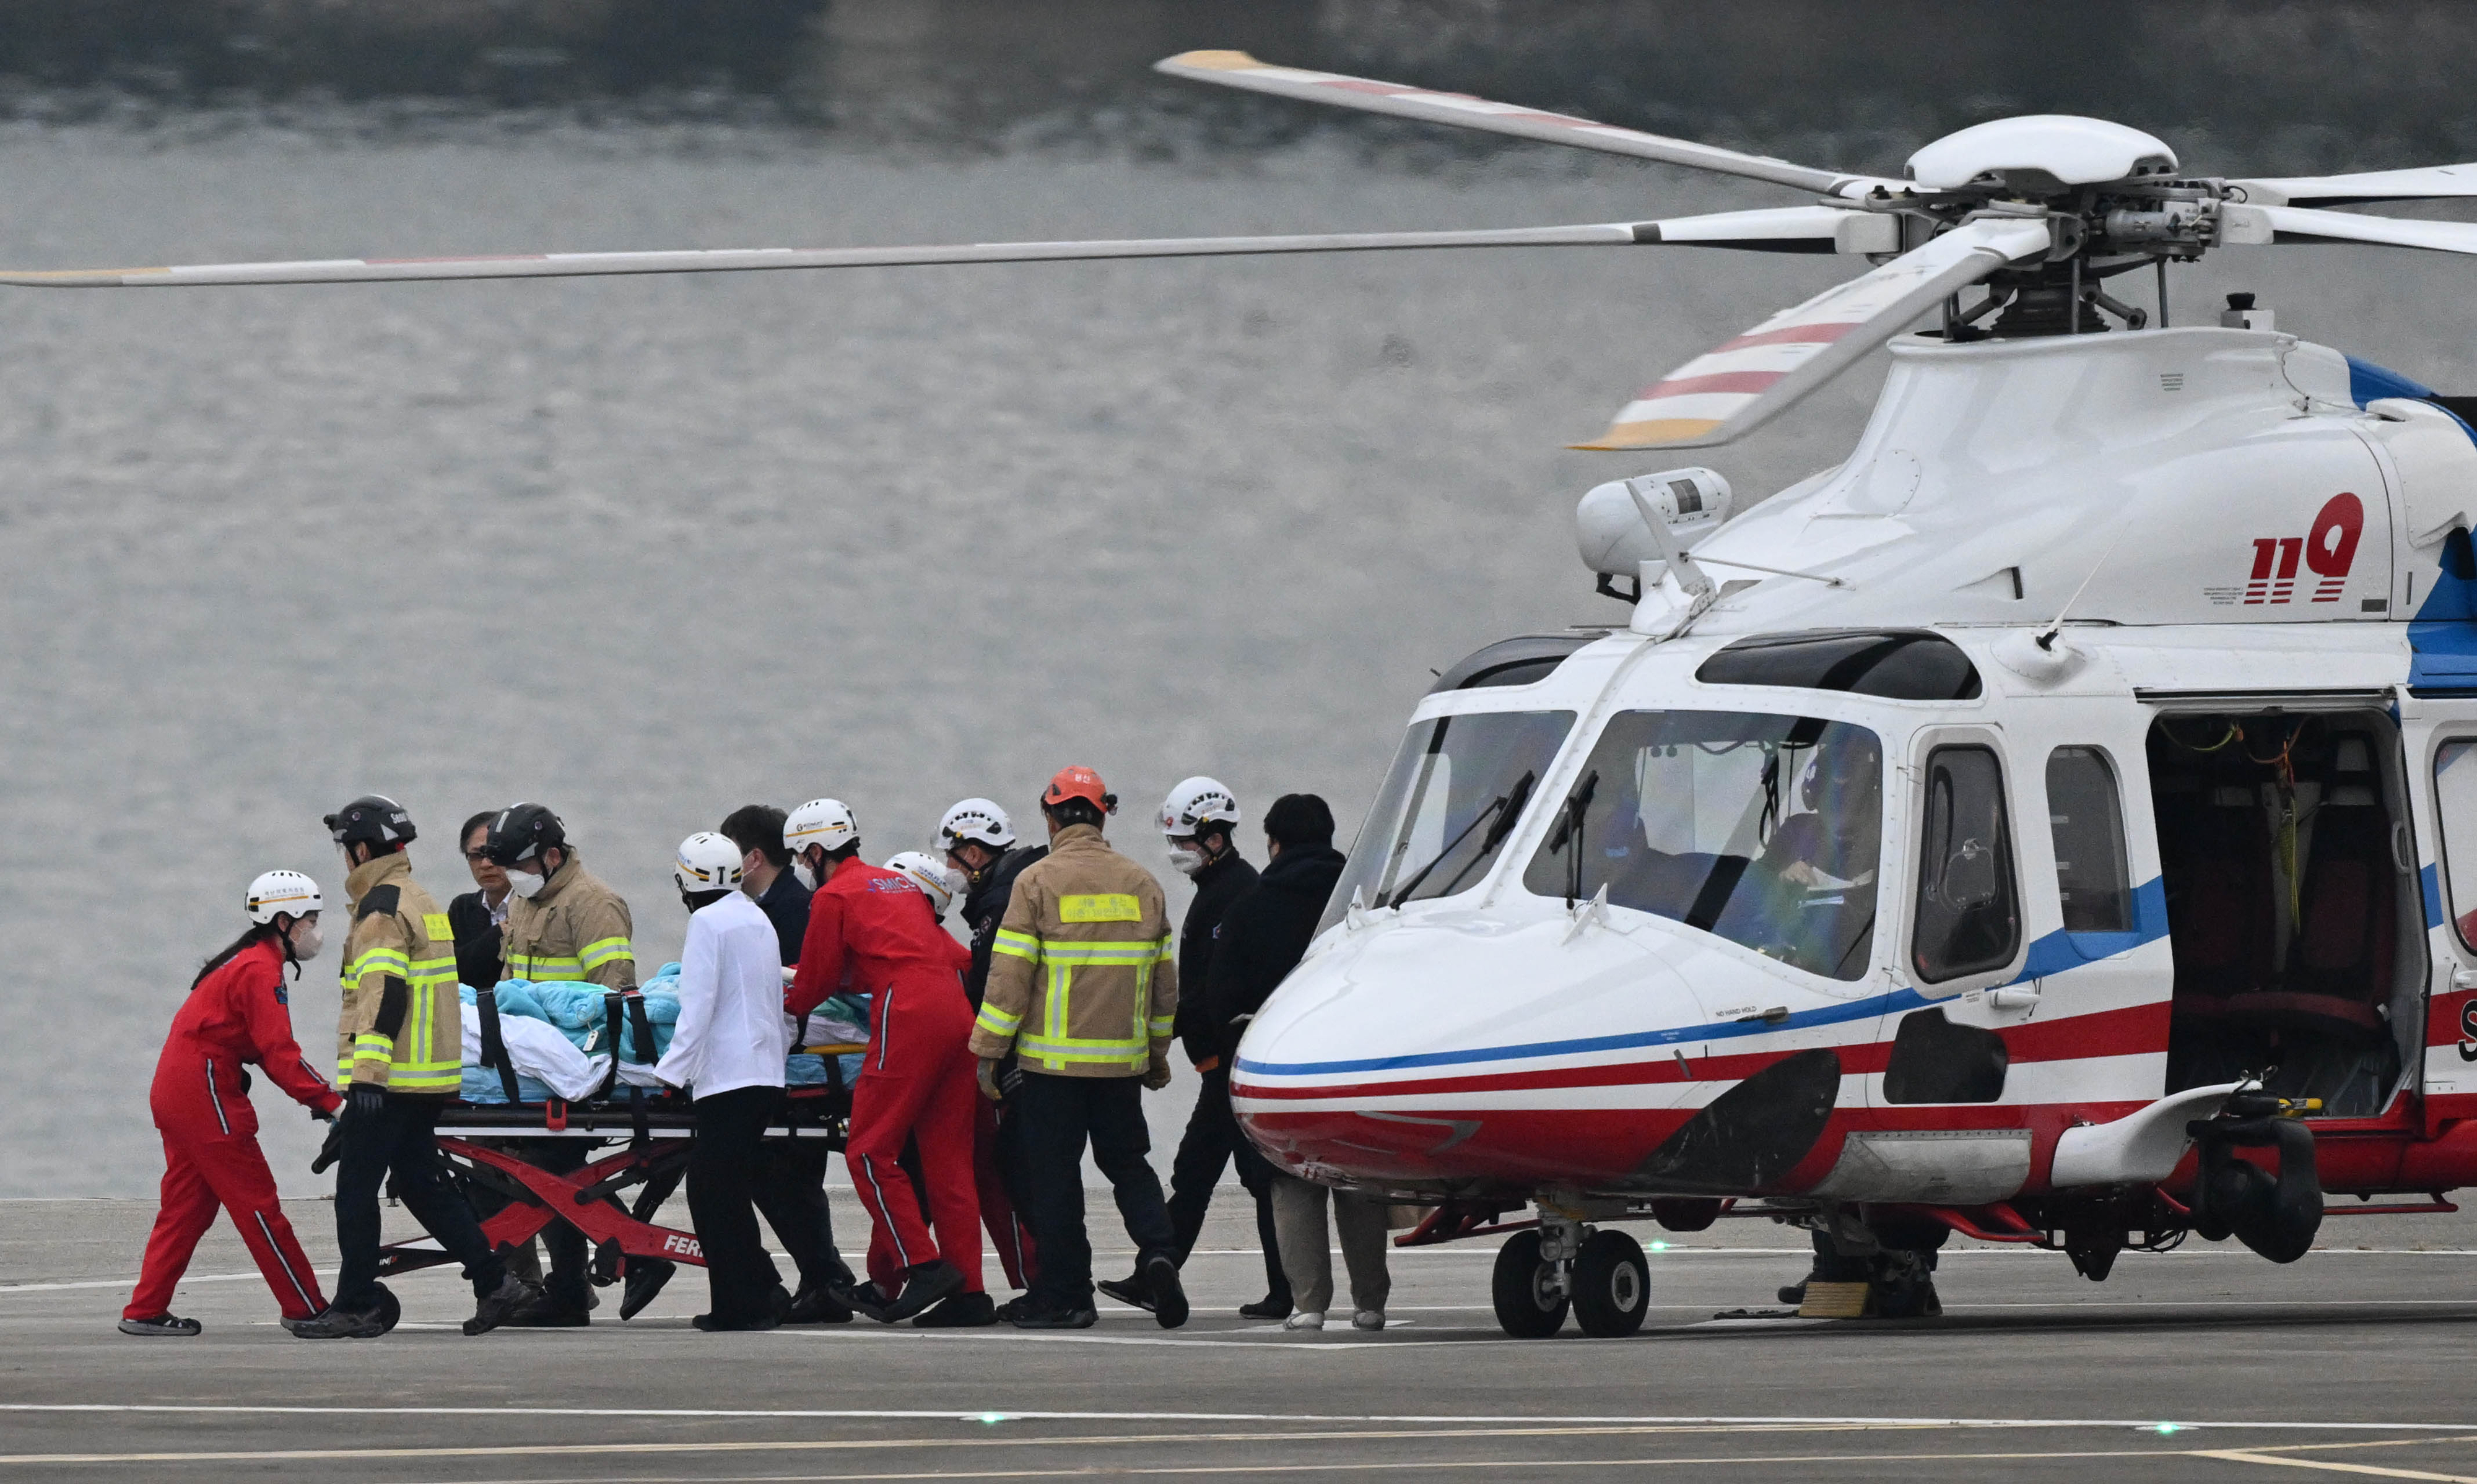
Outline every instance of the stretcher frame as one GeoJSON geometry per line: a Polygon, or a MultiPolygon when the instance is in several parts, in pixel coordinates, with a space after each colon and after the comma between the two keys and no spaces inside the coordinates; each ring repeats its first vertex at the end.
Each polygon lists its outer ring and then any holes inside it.
{"type": "MultiPolygon", "coordinates": [[[[693,1233],[656,1224],[650,1219],[691,1154],[697,1123],[692,1101],[670,1089],[647,1089],[618,1080],[622,1029],[635,1035],[640,1066],[653,1063],[653,1040],[638,990],[612,991],[605,997],[612,1055],[599,1091],[585,1101],[515,1102],[516,1076],[505,1051],[493,990],[480,989],[476,998],[484,1033],[480,1065],[499,1073],[512,1100],[505,1103],[451,1102],[441,1113],[436,1134],[438,1147],[466,1200],[478,1189],[505,1197],[506,1206],[480,1224],[487,1242],[503,1253],[522,1246],[557,1221],[573,1226],[594,1247],[595,1279],[606,1283],[624,1276],[631,1259],[704,1266],[703,1249],[693,1233]],[[624,1146],[567,1174],[545,1170],[526,1160],[524,1145],[546,1139],[589,1141],[595,1146],[624,1141],[624,1146]],[[524,1141],[505,1149],[497,1141],[524,1141]]],[[[763,1130],[766,1144],[821,1142],[828,1152],[840,1152],[847,1142],[851,1098],[838,1057],[865,1050],[865,1044],[794,1046],[789,1054],[820,1054],[827,1072],[826,1083],[786,1088],[786,1118],[763,1130]]],[[[388,1277],[452,1261],[434,1237],[383,1245],[379,1275],[388,1277]]]]}

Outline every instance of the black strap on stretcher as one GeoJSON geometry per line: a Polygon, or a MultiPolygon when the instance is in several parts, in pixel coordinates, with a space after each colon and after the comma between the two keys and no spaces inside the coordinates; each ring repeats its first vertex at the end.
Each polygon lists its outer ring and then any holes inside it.
{"type": "MultiPolygon", "coordinates": [[[[618,1084],[623,1028],[633,1039],[637,1063],[650,1067],[659,1059],[641,991],[634,988],[605,992],[606,1031],[611,1051],[610,1064],[597,1098],[609,1100],[618,1084]]],[[[631,1082],[626,1088],[633,1125],[631,1148],[640,1150],[651,1144],[651,1130],[646,1117],[645,1089],[631,1082]]]]}
{"type": "Polygon", "coordinates": [[[476,1001],[482,1034],[481,1066],[497,1072],[507,1102],[513,1105],[519,1101],[517,1076],[505,1046],[494,987],[476,987],[476,1001]]]}

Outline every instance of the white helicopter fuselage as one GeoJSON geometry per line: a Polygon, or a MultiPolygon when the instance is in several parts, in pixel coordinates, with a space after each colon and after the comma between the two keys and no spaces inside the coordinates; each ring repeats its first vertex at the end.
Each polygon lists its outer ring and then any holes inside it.
{"type": "Polygon", "coordinates": [[[1961,344],[1908,337],[1853,456],[1694,541],[1690,559],[1721,585],[1699,614],[1687,575],[1649,562],[1632,622],[1539,665],[1446,680],[1424,700],[1318,938],[1245,1033],[1231,1086],[1241,1124],[1282,1168],[1318,1180],[1423,1199],[1789,1197],[1956,1208],[2168,1179],[2193,1100],[2280,1057],[2322,1098],[2321,1181],[2331,1191],[2438,1190],[2477,1178],[2477,1148],[2453,1123],[2477,1111],[2477,1076],[2461,1026],[2477,960],[2452,920],[2477,903],[2477,878],[2453,886],[2439,863],[2477,845],[2477,812],[2458,814],[2455,737],[2477,743],[2464,534],[2477,505],[2477,447],[2462,423],[2386,372],[2270,331],[2204,328],[1961,344]],[[1719,902],[1775,869],[1800,807],[1792,772],[1814,771],[1839,739],[1882,765],[1866,845],[1799,876],[1784,928],[1719,902]],[[1463,829],[1469,854],[1494,831],[1439,773],[1483,766],[1437,738],[1489,727],[1528,746],[1536,773],[1510,831],[1447,892],[1401,881],[1463,829]],[[1947,694],[1905,700],[1902,685],[1769,681],[1741,658],[1780,635],[1812,635],[1825,654],[1873,633],[1969,674],[1947,694]],[[1791,942],[1821,913],[1858,926],[1830,958],[1791,942]],[[2372,936],[2339,947],[2349,912],[2372,936]],[[2224,883],[2220,854],[2254,875],[2224,883]],[[2227,922],[2233,950],[2201,941],[2227,922]]]}

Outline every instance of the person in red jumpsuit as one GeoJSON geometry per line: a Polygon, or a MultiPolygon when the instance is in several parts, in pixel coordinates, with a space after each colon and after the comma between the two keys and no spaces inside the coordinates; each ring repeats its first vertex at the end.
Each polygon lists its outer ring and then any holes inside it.
{"type": "Polygon", "coordinates": [[[837,992],[871,997],[871,1043],[856,1084],[845,1158],[858,1194],[875,1225],[871,1266],[877,1294],[857,1293],[854,1306],[887,1323],[916,1316],[924,1325],[963,1326],[994,1323],[994,1307],[983,1287],[981,1233],[971,1163],[978,1063],[967,1049],[973,1017],[961,979],[969,954],[937,924],[925,896],[912,878],[860,860],[857,828],[841,805],[821,800],[795,812],[786,831],[812,874],[819,878],[787,1010],[799,1018],[837,992]],[[916,1190],[899,1163],[908,1141],[916,1145],[925,1192],[916,1190]],[[833,819],[833,826],[796,836],[793,831],[813,810],[833,819]],[[931,1221],[920,1216],[924,1193],[931,1221]]]}
{"type": "Polygon", "coordinates": [[[138,1283],[117,1327],[139,1336],[195,1336],[203,1325],[168,1312],[173,1291],[219,1208],[228,1212],[277,1300],[287,1329],[326,1308],[317,1279],[280,1206],[276,1186],[256,1137],[259,1125],[243,1065],[255,1062],[288,1095],[321,1118],[332,1118],[342,1100],[300,1051],[291,1029],[284,970],[315,957],[322,947],[317,922],[323,901],[314,882],[298,872],[273,871],[252,881],[245,903],[253,926],[201,969],[167,1034],[150,1091],[150,1108],[166,1150],[161,1210],[147,1244],[138,1283]]]}

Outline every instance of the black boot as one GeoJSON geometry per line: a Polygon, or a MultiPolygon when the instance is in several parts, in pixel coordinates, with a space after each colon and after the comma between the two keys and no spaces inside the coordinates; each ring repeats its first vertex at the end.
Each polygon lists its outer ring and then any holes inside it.
{"type": "Polygon", "coordinates": [[[1158,1252],[1141,1264],[1140,1271],[1153,1302],[1146,1306],[1154,1312],[1157,1323],[1162,1328],[1178,1328],[1186,1323],[1189,1315],[1189,1303],[1184,1292],[1178,1264],[1166,1254],[1158,1252]]]}
{"type": "Polygon", "coordinates": [[[625,1281],[619,1316],[624,1322],[642,1311],[661,1292],[677,1271],[676,1264],[666,1260],[631,1257],[627,1260],[625,1281]]]}
{"type": "MultiPolygon", "coordinates": [[[[462,1323],[462,1332],[468,1337],[481,1335],[504,1324],[538,1323],[530,1316],[538,1312],[543,1302],[542,1291],[509,1273],[496,1289],[478,1299],[474,1316],[462,1323]]],[[[585,1323],[581,1309],[573,1323],[585,1323]]]]}
{"type": "Polygon", "coordinates": [[[831,1287],[824,1285],[804,1285],[794,1298],[782,1322],[787,1324],[846,1323],[853,1320],[856,1310],[831,1287]]]}
{"type": "Polygon", "coordinates": [[[963,1288],[966,1280],[960,1270],[942,1260],[936,1260],[905,1269],[905,1279],[901,1292],[879,1305],[864,1305],[855,1302],[855,1306],[881,1323],[893,1323],[915,1316],[963,1288]]]}

